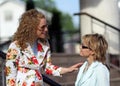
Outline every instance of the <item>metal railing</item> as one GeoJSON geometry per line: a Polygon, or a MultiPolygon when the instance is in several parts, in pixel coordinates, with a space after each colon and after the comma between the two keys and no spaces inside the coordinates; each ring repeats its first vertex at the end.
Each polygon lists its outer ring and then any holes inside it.
{"type": "Polygon", "coordinates": [[[105,22],[102,20],[93,16],[88,13],[84,12],[79,12],[81,13],[76,13],[73,15],[81,15],[79,16],[84,15],[91,17],[91,18],[96,20],[104,24],[105,25],[110,27],[120,32],[120,29],[116,27],[114,27],[114,26],[109,24],[106,22],[105,22]]]}
{"type": "MultiPolygon", "coordinates": [[[[0,52],[0,58],[2,58],[3,65],[2,63],[2,70],[1,68],[2,72],[2,75],[1,73],[2,77],[2,81],[0,82],[2,82],[2,86],[6,86],[5,79],[5,72],[4,71],[5,65],[6,53],[5,53],[1,51],[0,52]]],[[[43,81],[49,85],[50,86],[61,86],[61,85],[48,77],[46,75],[42,74],[43,80],[43,81]]]]}

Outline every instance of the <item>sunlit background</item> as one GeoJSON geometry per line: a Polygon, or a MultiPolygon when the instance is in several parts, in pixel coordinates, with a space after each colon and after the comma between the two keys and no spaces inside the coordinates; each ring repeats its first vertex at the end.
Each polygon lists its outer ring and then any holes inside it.
{"type": "MultiPolygon", "coordinates": [[[[46,16],[49,26],[49,30],[50,40],[49,40],[51,48],[53,62],[57,65],[64,66],[68,66],[73,64],[84,60],[83,58],[79,56],[79,45],[81,42],[81,37],[86,34],[91,33],[97,33],[101,34],[105,37],[108,42],[109,46],[106,56],[106,63],[110,68],[110,82],[111,86],[120,86],[120,0],[0,0],[0,51],[2,51],[6,52],[14,34],[14,33],[17,29],[19,23],[19,19],[22,13],[23,13],[28,10],[33,8],[44,13],[46,16]]],[[[64,86],[74,86],[74,81],[75,83],[77,73],[75,72],[76,73],[66,75],[60,78],[48,76],[51,77],[51,78],[64,86]]],[[[2,64],[3,60],[2,61],[0,57],[0,64],[2,64]]],[[[3,70],[2,69],[0,69],[1,72],[3,70]]],[[[2,66],[0,66],[0,68],[2,68],[2,66]]]]}
{"type": "MultiPolygon", "coordinates": [[[[79,43],[79,23],[79,16],[76,16],[73,14],[80,11],[79,0],[71,0],[69,3],[69,0],[1,0],[0,3],[1,3],[0,10],[1,8],[0,13],[1,17],[0,20],[1,24],[0,25],[0,42],[2,43],[11,39],[15,32],[19,23],[19,19],[22,13],[26,11],[28,7],[29,8],[35,8],[42,12],[46,15],[48,22],[51,27],[50,26],[49,31],[51,39],[51,47],[52,52],[57,52],[76,53],[80,52],[74,47],[76,47],[75,44],[78,43],[79,43]],[[67,49],[71,46],[72,49],[67,49]],[[55,21],[52,21],[53,20],[55,21]]],[[[5,47],[4,50],[5,52],[5,47]]]]}

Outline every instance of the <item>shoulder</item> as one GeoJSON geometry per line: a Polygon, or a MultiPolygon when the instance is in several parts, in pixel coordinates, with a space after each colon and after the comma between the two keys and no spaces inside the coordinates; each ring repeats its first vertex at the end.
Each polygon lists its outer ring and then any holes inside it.
{"type": "Polygon", "coordinates": [[[12,41],[14,42],[11,42],[7,51],[7,59],[15,59],[17,55],[18,56],[20,53],[20,49],[21,48],[17,47],[16,41],[12,41]]]}
{"type": "Polygon", "coordinates": [[[96,75],[95,73],[97,82],[98,85],[103,86],[109,86],[110,78],[110,74],[108,69],[105,65],[100,62],[99,61],[95,70],[96,75]],[[100,85],[100,84],[101,84],[102,85],[100,85]]]}
{"type": "Polygon", "coordinates": [[[107,65],[105,65],[100,62],[99,61],[96,67],[96,70],[103,70],[108,71],[108,68],[105,66],[107,65]]]}
{"type": "Polygon", "coordinates": [[[14,41],[10,43],[9,48],[9,49],[13,48],[11,49],[20,49],[19,45],[18,45],[17,41],[14,41]]]}
{"type": "Polygon", "coordinates": [[[16,46],[16,41],[14,41],[10,43],[9,47],[16,46]]]}
{"type": "Polygon", "coordinates": [[[105,66],[107,65],[105,65],[100,62],[99,61],[95,69],[96,73],[100,76],[101,75],[107,75],[105,74],[109,75],[109,71],[107,67],[105,66]]]}

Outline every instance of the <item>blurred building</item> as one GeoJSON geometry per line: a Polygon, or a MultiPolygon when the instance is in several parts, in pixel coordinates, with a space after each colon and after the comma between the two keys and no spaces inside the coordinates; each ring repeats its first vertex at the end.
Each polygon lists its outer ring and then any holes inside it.
{"type": "Polygon", "coordinates": [[[77,13],[74,14],[80,16],[80,35],[81,37],[86,34],[94,33],[98,33],[104,35],[104,36],[107,40],[109,47],[108,46],[107,59],[106,57],[107,61],[107,65],[108,64],[113,67],[113,65],[118,69],[116,70],[120,70],[120,40],[120,8],[118,6],[118,2],[119,4],[120,0],[109,0],[109,3],[108,0],[79,0],[80,2],[80,11],[81,12],[77,13]],[[118,67],[118,68],[116,67],[117,65],[118,67]]]}
{"type": "Polygon", "coordinates": [[[8,1],[3,1],[0,5],[0,37],[1,41],[0,39],[1,42],[4,41],[8,40],[11,36],[12,38],[12,36],[16,30],[18,26],[19,20],[20,17],[23,12],[25,12],[25,3],[18,1],[14,0],[10,0],[8,1]]]}
{"type": "Polygon", "coordinates": [[[77,14],[80,18],[80,38],[84,35],[86,34],[97,33],[104,35],[104,36],[107,40],[108,44],[108,50],[106,56],[106,63],[110,68],[110,86],[120,86],[120,7],[118,7],[120,2],[120,0],[79,0],[80,2],[80,11],[79,13],[75,13],[76,16],[77,14]],[[118,72],[115,72],[116,71],[118,72]],[[113,77],[114,76],[116,77],[113,77]]]}
{"type": "Polygon", "coordinates": [[[106,38],[109,44],[109,50],[108,52],[112,54],[119,54],[120,52],[120,31],[119,33],[120,29],[120,15],[118,5],[118,0],[109,0],[109,3],[108,0],[81,0],[80,3],[81,3],[80,8],[82,13],[87,13],[83,15],[81,15],[81,25],[80,23],[81,30],[81,34],[82,36],[87,33],[98,33],[103,34],[106,38]]]}
{"type": "Polygon", "coordinates": [[[86,34],[93,33],[99,33],[103,35],[104,35],[107,40],[109,44],[109,46],[108,53],[114,55],[120,55],[120,8],[118,6],[118,1],[120,0],[109,0],[109,3],[108,0],[79,0],[80,2],[80,13],[76,13],[74,14],[80,16],[80,31],[81,37],[86,34]]]}
{"type": "MultiPolygon", "coordinates": [[[[5,0],[1,2],[0,3],[0,44],[4,43],[4,42],[9,41],[14,34],[17,29],[19,23],[19,19],[21,16],[26,10],[26,3],[22,1],[18,0],[5,0]]],[[[34,8],[37,9],[39,11],[40,11],[44,14],[45,14],[48,21],[49,22],[51,21],[52,15],[51,13],[39,8],[34,8]]],[[[2,50],[3,48],[5,51],[8,46],[8,42],[6,44],[7,46],[2,47],[2,45],[0,45],[0,49],[2,50]]]]}

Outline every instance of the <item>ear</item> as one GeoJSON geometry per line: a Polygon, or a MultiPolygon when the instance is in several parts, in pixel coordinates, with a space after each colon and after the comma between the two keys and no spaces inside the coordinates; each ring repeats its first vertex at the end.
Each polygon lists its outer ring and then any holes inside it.
{"type": "Polygon", "coordinates": [[[90,53],[92,55],[96,54],[95,53],[95,52],[91,50],[90,53]]]}

